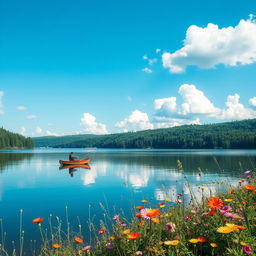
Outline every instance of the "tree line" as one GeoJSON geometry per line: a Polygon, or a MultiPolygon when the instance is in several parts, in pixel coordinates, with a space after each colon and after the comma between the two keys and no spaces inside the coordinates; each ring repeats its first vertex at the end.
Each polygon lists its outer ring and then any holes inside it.
{"type": "Polygon", "coordinates": [[[256,119],[250,119],[252,120],[247,120],[205,125],[187,125],[170,128],[123,133],[104,135],[80,135],[57,137],[48,137],[34,138],[36,146],[44,146],[70,148],[74,147],[81,148],[87,147],[108,148],[161,148],[165,149],[169,148],[174,149],[210,149],[214,148],[233,149],[256,149],[256,119]]]}
{"type": "Polygon", "coordinates": [[[13,148],[32,148],[34,147],[34,143],[33,139],[29,138],[27,138],[19,134],[10,132],[2,128],[0,128],[0,149],[13,148]]]}

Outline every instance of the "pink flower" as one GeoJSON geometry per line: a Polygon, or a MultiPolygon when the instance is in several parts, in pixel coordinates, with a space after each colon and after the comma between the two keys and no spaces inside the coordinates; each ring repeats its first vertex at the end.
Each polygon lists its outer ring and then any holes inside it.
{"type": "Polygon", "coordinates": [[[119,215],[115,215],[113,218],[113,220],[119,220],[119,215]]]}
{"type": "Polygon", "coordinates": [[[246,177],[249,179],[252,177],[249,175],[246,177]]]}
{"type": "Polygon", "coordinates": [[[243,250],[245,254],[251,254],[251,248],[249,246],[245,245],[244,247],[243,245],[243,250]]]}
{"type": "Polygon", "coordinates": [[[252,171],[249,170],[244,173],[247,174],[248,174],[252,171]]]}
{"type": "Polygon", "coordinates": [[[176,228],[176,225],[174,223],[170,222],[166,224],[166,230],[168,233],[172,233],[175,232],[176,228]]]}
{"type": "Polygon", "coordinates": [[[198,212],[195,210],[191,210],[192,215],[193,214],[196,214],[198,212]]]}
{"type": "Polygon", "coordinates": [[[189,220],[190,219],[190,215],[186,215],[185,218],[185,220],[189,220]]]}
{"type": "Polygon", "coordinates": [[[82,247],[82,251],[86,251],[90,250],[91,246],[89,245],[85,246],[83,249],[82,247]]]}
{"type": "Polygon", "coordinates": [[[134,254],[139,255],[143,255],[143,252],[142,251],[138,251],[134,254]]]}
{"type": "Polygon", "coordinates": [[[183,195],[184,194],[180,193],[179,192],[178,197],[182,197],[183,195]]]}
{"type": "Polygon", "coordinates": [[[220,213],[223,214],[227,213],[225,212],[230,212],[232,210],[231,206],[227,205],[225,206],[224,206],[220,209],[220,213]]]}
{"type": "Polygon", "coordinates": [[[240,216],[234,213],[227,212],[223,215],[226,217],[227,217],[231,218],[236,219],[240,218],[240,216]]]}
{"type": "Polygon", "coordinates": [[[116,246],[115,245],[111,243],[107,243],[106,246],[107,249],[112,249],[116,246]]]}

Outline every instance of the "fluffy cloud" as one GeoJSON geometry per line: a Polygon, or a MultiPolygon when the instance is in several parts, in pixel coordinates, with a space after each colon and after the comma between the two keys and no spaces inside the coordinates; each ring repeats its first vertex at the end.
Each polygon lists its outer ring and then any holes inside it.
{"type": "Polygon", "coordinates": [[[20,111],[23,111],[27,109],[25,106],[17,106],[16,109],[20,111]]]}
{"type": "Polygon", "coordinates": [[[163,116],[167,117],[187,119],[188,118],[192,118],[197,115],[207,115],[209,116],[214,115],[220,111],[219,109],[215,107],[211,101],[205,96],[203,92],[197,89],[195,85],[183,84],[179,89],[179,93],[183,99],[184,103],[180,106],[177,106],[176,97],[171,97],[167,98],[157,99],[154,102],[155,109],[157,110],[157,116],[163,116]]]}
{"type": "Polygon", "coordinates": [[[152,73],[153,72],[152,69],[146,67],[142,69],[143,72],[148,73],[152,73]]]}
{"type": "Polygon", "coordinates": [[[3,109],[3,101],[2,100],[4,93],[3,91],[0,91],[0,114],[4,114],[3,109]]]}
{"type": "Polygon", "coordinates": [[[173,53],[165,52],[162,56],[162,62],[164,67],[169,69],[173,73],[181,73],[185,71],[186,67],[191,65],[206,69],[213,68],[219,64],[223,64],[227,66],[233,66],[250,64],[256,62],[256,24],[251,15],[248,20],[241,20],[236,27],[232,27],[232,26],[221,28],[214,24],[210,23],[205,28],[192,25],[187,29],[183,47],[173,53]]]}
{"type": "Polygon", "coordinates": [[[25,117],[30,120],[37,118],[36,117],[38,116],[34,115],[29,115],[25,117]]]}
{"type": "Polygon", "coordinates": [[[150,122],[147,114],[138,110],[136,110],[132,112],[130,116],[126,118],[122,121],[116,123],[115,126],[122,129],[122,131],[126,132],[129,131],[135,131],[142,130],[153,129],[154,128],[152,124],[150,122]]]}
{"type": "Polygon", "coordinates": [[[48,130],[46,132],[47,137],[48,136],[61,136],[64,134],[60,134],[53,132],[52,132],[48,130]]]}
{"type": "Polygon", "coordinates": [[[240,96],[237,94],[233,95],[231,95],[227,97],[227,99],[226,103],[227,109],[221,111],[221,113],[216,116],[216,118],[221,119],[233,120],[246,119],[255,118],[256,116],[256,112],[249,108],[246,108],[243,104],[239,103],[240,96]]]}
{"type": "MultiPolygon", "coordinates": [[[[176,97],[171,97],[167,98],[157,99],[154,102],[154,106],[156,113],[154,121],[161,123],[157,125],[162,127],[169,126],[173,126],[185,124],[199,123],[199,117],[210,117],[218,119],[233,120],[256,118],[256,111],[246,107],[239,102],[240,97],[238,94],[232,95],[228,95],[226,103],[226,109],[217,108],[205,95],[201,90],[197,89],[195,85],[183,84],[178,91],[181,96],[183,100],[182,104],[178,105],[176,97]]],[[[249,100],[250,104],[256,103],[256,97],[249,100]]]]}
{"type": "Polygon", "coordinates": [[[256,97],[252,97],[254,98],[249,99],[248,103],[253,107],[256,107],[256,97]]]}
{"type": "Polygon", "coordinates": [[[89,113],[84,113],[82,118],[81,119],[81,123],[84,129],[82,130],[85,132],[95,134],[107,134],[108,132],[105,124],[100,123],[96,122],[96,118],[92,115],[89,113]]]}

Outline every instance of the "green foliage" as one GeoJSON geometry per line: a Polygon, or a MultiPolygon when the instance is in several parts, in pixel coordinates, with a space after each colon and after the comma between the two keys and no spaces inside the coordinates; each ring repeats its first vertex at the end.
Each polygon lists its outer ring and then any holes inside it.
{"type": "Polygon", "coordinates": [[[161,148],[184,149],[210,149],[214,148],[233,149],[256,149],[256,119],[247,120],[215,124],[201,125],[186,125],[177,127],[152,130],[105,135],[79,135],[56,137],[45,137],[33,138],[37,147],[59,147],[70,148],[74,147],[81,148],[87,147],[106,148],[161,148]]]}
{"type": "Polygon", "coordinates": [[[19,134],[10,132],[2,128],[0,128],[0,149],[13,148],[33,148],[34,146],[34,142],[31,138],[27,138],[19,134]]]}

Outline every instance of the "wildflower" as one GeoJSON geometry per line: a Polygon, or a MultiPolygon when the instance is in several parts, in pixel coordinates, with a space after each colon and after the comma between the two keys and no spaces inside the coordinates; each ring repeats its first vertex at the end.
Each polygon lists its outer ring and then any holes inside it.
{"type": "Polygon", "coordinates": [[[130,229],[127,229],[123,231],[122,234],[125,235],[129,234],[130,233],[130,229]]]}
{"type": "Polygon", "coordinates": [[[223,180],[219,182],[222,184],[224,184],[226,182],[223,180]]]}
{"type": "Polygon", "coordinates": [[[193,214],[196,214],[198,212],[195,210],[191,210],[192,215],[193,214]]]}
{"type": "Polygon", "coordinates": [[[143,220],[142,219],[138,225],[140,226],[140,227],[144,225],[145,221],[143,220]]]}
{"type": "Polygon", "coordinates": [[[232,211],[232,210],[231,206],[227,205],[225,206],[224,206],[220,209],[220,213],[223,214],[227,213],[228,212],[232,211]]]}
{"type": "Polygon", "coordinates": [[[233,231],[237,231],[245,229],[245,227],[234,224],[227,223],[226,226],[221,227],[217,229],[217,232],[220,233],[225,234],[233,232],[233,231]]]}
{"type": "Polygon", "coordinates": [[[164,202],[159,202],[158,205],[164,205],[166,203],[164,202]]]}
{"type": "Polygon", "coordinates": [[[59,244],[53,244],[53,246],[52,244],[53,248],[57,249],[61,247],[61,245],[59,244]]]}
{"type": "Polygon", "coordinates": [[[150,220],[154,223],[159,223],[160,222],[159,218],[153,218],[150,220]]]}
{"type": "Polygon", "coordinates": [[[74,241],[77,243],[83,243],[83,240],[79,237],[74,237],[74,241]]]}
{"type": "Polygon", "coordinates": [[[233,188],[230,192],[230,194],[234,194],[235,192],[235,190],[233,188]]]}
{"type": "Polygon", "coordinates": [[[241,242],[239,243],[243,246],[244,246],[248,245],[244,242],[241,242]]]}
{"type": "Polygon", "coordinates": [[[189,242],[194,243],[194,244],[199,242],[199,240],[197,239],[190,239],[189,242]]]}
{"type": "Polygon", "coordinates": [[[225,202],[233,202],[233,199],[227,198],[229,199],[224,199],[225,202]]]}
{"type": "Polygon", "coordinates": [[[184,218],[185,220],[189,220],[190,219],[190,215],[186,215],[184,218]]]}
{"type": "Polygon", "coordinates": [[[160,205],[160,208],[164,208],[166,206],[164,205],[160,205]]]}
{"type": "Polygon", "coordinates": [[[148,203],[148,201],[147,200],[143,200],[140,202],[144,203],[148,203]]]}
{"type": "Polygon", "coordinates": [[[164,244],[166,245],[170,245],[175,246],[179,244],[179,241],[177,240],[173,240],[171,241],[165,241],[164,244]]]}
{"type": "Polygon", "coordinates": [[[251,248],[249,246],[245,245],[244,247],[243,245],[243,250],[245,254],[251,254],[251,248]]]}
{"type": "Polygon", "coordinates": [[[216,197],[211,197],[208,201],[208,206],[212,209],[219,209],[222,205],[223,204],[222,200],[216,197]]]}
{"type": "Polygon", "coordinates": [[[167,202],[172,200],[170,198],[166,198],[165,201],[167,202]]]}
{"type": "Polygon", "coordinates": [[[217,213],[216,212],[215,210],[211,210],[211,211],[205,214],[212,216],[217,213]]]}
{"type": "Polygon", "coordinates": [[[246,173],[244,174],[248,174],[252,171],[249,170],[244,172],[246,173]]]}
{"type": "Polygon", "coordinates": [[[103,228],[101,229],[100,229],[98,233],[99,235],[103,234],[106,230],[107,229],[103,228]]]}
{"type": "Polygon", "coordinates": [[[143,255],[143,252],[142,251],[138,251],[134,254],[139,255],[143,255]]]}
{"type": "Polygon", "coordinates": [[[125,223],[120,224],[124,227],[126,227],[128,225],[125,223]]]}
{"type": "Polygon", "coordinates": [[[247,179],[250,179],[252,177],[249,175],[248,174],[247,179]]]}
{"type": "Polygon", "coordinates": [[[82,247],[82,251],[86,251],[90,250],[91,246],[89,245],[85,246],[83,249],[82,247]]]}
{"type": "Polygon", "coordinates": [[[161,214],[159,209],[158,208],[156,209],[150,209],[147,208],[143,209],[140,211],[141,215],[141,217],[148,219],[150,219],[154,217],[160,216],[161,214]]]}
{"type": "Polygon", "coordinates": [[[107,243],[106,246],[107,249],[112,249],[116,246],[112,243],[107,243]]]}
{"type": "Polygon", "coordinates": [[[38,217],[40,218],[36,218],[32,220],[32,223],[37,223],[38,224],[44,220],[44,218],[38,217]]]}
{"type": "Polygon", "coordinates": [[[114,236],[110,236],[109,239],[113,241],[114,239],[115,241],[115,237],[114,236]]]}
{"type": "Polygon", "coordinates": [[[177,200],[178,203],[182,203],[182,200],[180,199],[177,200]]]}
{"type": "Polygon", "coordinates": [[[225,215],[223,216],[230,218],[237,219],[241,218],[238,214],[227,212],[223,214],[225,215]]]}
{"type": "Polygon", "coordinates": [[[119,215],[115,215],[113,218],[113,220],[119,220],[119,215]]]}
{"type": "Polygon", "coordinates": [[[249,204],[245,201],[242,201],[242,204],[247,205],[249,204]]]}
{"type": "Polygon", "coordinates": [[[134,240],[139,238],[140,236],[140,234],[136,232],[132,232],[134,233],[130,233],[128,236],[128,239],[134,240]]]}
{"type": "Polygon", "coordinates": [[[218,246],[216,243],[210,243],[210,246],[214,248],[218,246]]]}
{"type": "Polygon", "coordinates": [[[202,243],[207,241],[208,240],[204,237],[198,237],[197,240],[198,238],[198,242],[202,243]]]}
{"type": "Polygon", "coordinates": [[[135,216],[138,218],[142,218],[142,217],[141,213],[137,213],[135,216]]]}
{"type": "Polygon", "coordinates": [[[182,197],[183,195],[184,194],[180,193],[179,192],[178,197],[182,197]]]}
{"type": "Polygon", "coordinates": [[[140,210],[144,208],[144,206],[137,206],[136,209],[140,210]]]}
{"type": "Polygon", "coordinates": [[[247,190],[254,190],[256,187],[251,185],[246,185],[242,187],[245,188],[247,190]]]}
{"type": "Polygon", "coordinates": [[[176,231],[176,225],[174,223],[170,222],[166,224],[166,230],[168,233],[172,233],[176,231]]]}

